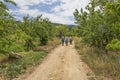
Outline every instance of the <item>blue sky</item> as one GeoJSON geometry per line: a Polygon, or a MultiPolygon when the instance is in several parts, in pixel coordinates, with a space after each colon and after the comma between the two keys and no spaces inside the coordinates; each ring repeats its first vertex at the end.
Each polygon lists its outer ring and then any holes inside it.
{"type": "Polygon", "coordinates": [[[29,14],[29,16],[34,17],[35,17],[42,14],[44,18],[45,17],[48,17],[51,21],[55,23],[70,24],[74,24],[74,18],[73,13],[77,7],[78,11],[79,10],[82,8],[84,8],[89,2],[89,0],[12,0],[15,1],[17,4],[17,6],[15,7],[9,4],[8,7],[9,5],[10,10],[9,12],[13,15],[14,15],[16,19],[21,20],[22,20],[22,17],[29,14]]]}

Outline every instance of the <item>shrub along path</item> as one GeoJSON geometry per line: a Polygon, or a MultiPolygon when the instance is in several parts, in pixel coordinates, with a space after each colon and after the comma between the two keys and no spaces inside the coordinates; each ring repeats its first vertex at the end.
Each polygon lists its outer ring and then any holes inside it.
{"type": "Polygon", "coordinates": [[[19,80],[87,80],[88,80],[88,76],[87,76],[89,72],[89,68],[82,62],[79,55],[74,47],[74,43],[73,45],[65,46],[60,46],[52,51],[43,61],[35,70],[35,71],[25,78],[23,79],[23,78],[19,80]]]}

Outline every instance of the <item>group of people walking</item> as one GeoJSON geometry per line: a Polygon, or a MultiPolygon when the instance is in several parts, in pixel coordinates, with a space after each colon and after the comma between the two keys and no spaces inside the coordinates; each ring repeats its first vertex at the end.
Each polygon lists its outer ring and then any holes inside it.
{"type": "Polygon", "coordinates": [[[69,41],[71,46],[73,40],[72,37],[73,36],[67,37],[62,36],[61,42],[63,47],[65,42],[66,46],[68,46],[69,41]]]}

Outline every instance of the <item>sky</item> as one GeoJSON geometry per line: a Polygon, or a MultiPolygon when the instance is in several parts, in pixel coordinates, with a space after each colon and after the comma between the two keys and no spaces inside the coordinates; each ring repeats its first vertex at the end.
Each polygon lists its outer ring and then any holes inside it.
{"type": "Polygon", "coordinates": [[[14,15],[17,20],[22,20],[22,17],[28,15],[32,17],[35,17],[42,14],[44,18],[45,17],[46,17],[50,19],[50,21],[52,21],[54,23],[69,24],[74,24],[74,22],[75,22],[73,13],[75,10],[76,9],[80,10],[80,9],[85,7],[89,2],[89,0],[14,0],[12,1],[16,2],[17,6],[16,7],[10,4],[7,6],[11,9],[9,10],[10,14],[14,15]]]}

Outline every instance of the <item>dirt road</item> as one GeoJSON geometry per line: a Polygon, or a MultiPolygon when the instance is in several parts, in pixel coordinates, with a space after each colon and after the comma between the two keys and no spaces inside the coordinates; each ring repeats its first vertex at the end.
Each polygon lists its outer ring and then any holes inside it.
{"type": "Polygon", "coordinates": [[[87,78],[87,74],[86,70],[84,66],[84,64],[81,60],[79,54],[78,56],[76,49],[75,51],[74,45],[70,45],[68,46],[60,46],[52,51],[43,61],[32,74],[25,79],[23,80],[88,80],[87,78]]]}

